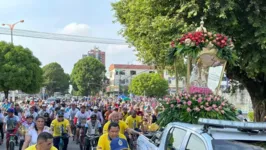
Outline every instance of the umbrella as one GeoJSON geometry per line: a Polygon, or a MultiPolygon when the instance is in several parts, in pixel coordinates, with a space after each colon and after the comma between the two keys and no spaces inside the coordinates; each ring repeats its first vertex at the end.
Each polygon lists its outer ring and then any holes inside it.
{"type": "Polygon", "coordinates": [[[123,99],[127,97],[125,95],[121,95],[117,97],[119,98],[117,99],[123,99]]]}
{"type": "Polygon", "coordinates": [[[126,97],[122,99],[124,100],[122,101],[127,101],[132,100],[130,98],[126,97]]]}

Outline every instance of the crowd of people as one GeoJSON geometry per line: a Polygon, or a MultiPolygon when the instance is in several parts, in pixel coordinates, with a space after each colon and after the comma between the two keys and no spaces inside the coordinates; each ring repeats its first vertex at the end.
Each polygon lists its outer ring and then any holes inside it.
{"type": "Polygon", "coordinates": [[[62,150],[67,150],[70,137],[73,137],[77,144],[82,144],[90,147],[90,135],[99,135],[99,138],[96,138],[97,144],[97,149],[104,150],[126,149],[129,148],[134,149],[134,137],[149,131],[156,131],[159,127],[156,123],[159,116],[158,108],[158,102],[154,99],[148,99],[144,98],[127,101],[123,101],[122,99],[106,98],[93,98],[87,99],[83,99],[79,99],[59,100],[48,102],[46,100],[36,99],[37,100],[29,99],[23,100],[17,103],[14,103],[9,100],[5,100],[1,105],[0,122],[1,144],[6,138],[6,149],[9,150],[9,145],[10,137],[15,134],[15,140],[20,150],[31,150],[35,149],[39,150],[38,147],[43,147],[43,143],[48,143],[49,146],[41,150],[59,149],[61,138],[63,141],[62,150]],[[79,136],[84,132],[85,137],[83,141],[79,136]]]}

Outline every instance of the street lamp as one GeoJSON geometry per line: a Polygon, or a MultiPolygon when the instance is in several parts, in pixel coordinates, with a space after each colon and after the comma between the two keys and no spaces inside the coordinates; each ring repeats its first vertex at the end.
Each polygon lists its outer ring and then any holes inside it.
{"type": "Polygon", "coordinates": [[[21,23],[25,22],[23,21],[25,20],[21,20],[17,22],[12,24],[2,24],[2,26],[8,26],[10,28],[11,34],[11,42],[13,45],[13,30],[16,24],[21,23]]]}
{"type": "MultiPolygon", "coordinates": [[[[6,26],[6,25],[10,28],[11,34],[11,44],[13,44],[13,30],[16,24],[21,23],[25,22],[23,21],[25,20],[21,20],[17,22],[12,24],[2,24],[2,26],[6,26]]],[[[15,101],[15,91],[13,91],[12,94],[12,101],[15,101]]]]}

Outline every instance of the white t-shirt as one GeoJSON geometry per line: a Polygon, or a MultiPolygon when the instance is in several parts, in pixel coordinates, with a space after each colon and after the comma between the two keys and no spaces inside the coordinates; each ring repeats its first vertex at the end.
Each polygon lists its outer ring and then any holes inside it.
{"type": "Polygon", "coordinates": [[[69,110],[70,120],[73,120],[75,116],[77,113],[78,112],[80,111],[76,108],[73,110],[72,108],[69,110]]]}
{"type": "Polygon", "coordinates": [[[86,122],[88,119],[89,117],[90,119],[91,114],[92,113],[90,113],[87,111],[86,111],[83,113],[82,114],[80,110],[79,112],[77,112],[75,116],[77,119],[77,124],[82,125],[80,126],[85,126],[86,122]]]}
{"type": "MultiPolygon", "coordinates": [[[[29,146],[33,145],[37,143],[37,140],[38,134],[34,127],[31,127],[26,134],[26,135],[31,137],[31,140],[29,146]]],[[[51,133],[50,128],[46,126],[45,125],[43,132],[46,132],[51,133]]]]}
{"type": "Polygon", "coordinates": [[[1,112],[0,114],[0,123],[3,123],[4,122],[4,118],[5,118],[3,114],[1,112]]]}

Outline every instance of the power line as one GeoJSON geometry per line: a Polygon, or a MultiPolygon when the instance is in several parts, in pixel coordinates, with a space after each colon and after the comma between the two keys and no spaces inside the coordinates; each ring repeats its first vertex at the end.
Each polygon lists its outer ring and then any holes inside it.
{"type": "MultiPolygon", "coordinates": [[[[34,38],[45,39],[52,40],[69,41],[76,42],[95,43],[110,44],[125,45],[129,45],[124,40],[114,39],[102,38],[90,37],[84,36],[70,35],[62,34],[50,33],[42,32],[27,30],[16,29],[14,30],[13,31],[13,35],[16,36],[34,38]]],[[[0,27],[0,34],[9,35],[10,35],[10,29],[6,28],[0,27]]]]}

